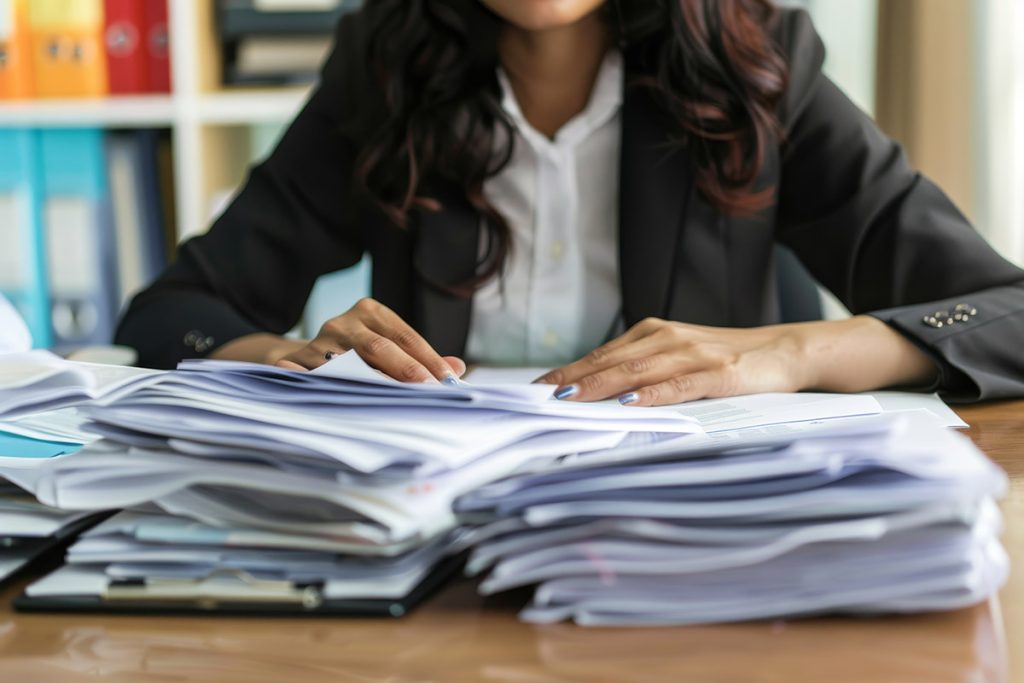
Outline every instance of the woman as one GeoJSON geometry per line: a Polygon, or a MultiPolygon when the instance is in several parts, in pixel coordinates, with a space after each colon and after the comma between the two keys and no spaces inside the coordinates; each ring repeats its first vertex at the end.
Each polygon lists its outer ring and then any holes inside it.
{"type": "Polygon", "coordinates": [[[969,400],[1024,394],[1024,273],[997,256],[934,185],[911,170],[901,151],[821,73],[824,50],[805,13],[777,10],[766,0],[370,0],[363,11],[342,20],[320,86],[271,157],[254,169],[243,191],[207,234],[183,244],[176,263],[132,304],[117,339],[138,349],[142,363],[165,367],[198,354],[311,369],[351,348],[377,368],[403,381],[444,380],[465,371],[465,362],[558,366],[544,378],[563,400],[611,399],[638,406],[765,391],[859,391],[891,386],[941,390],[950,399],[969,400]],[[774,243],[786,244],[857,316],[841,321],[780,324],[772,276],[774,243]],[[329,322],[308,342],[278,337],[297,322],[316,277],[355,264],[368,251],[373,257],[373,296],[329,322]]]}

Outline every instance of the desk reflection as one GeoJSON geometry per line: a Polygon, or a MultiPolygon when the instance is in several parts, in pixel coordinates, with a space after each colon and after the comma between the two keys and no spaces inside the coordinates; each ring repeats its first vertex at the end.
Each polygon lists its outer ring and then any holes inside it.
{"type": "Polygon", "coordinates": [[[539,669],[485,667],[485,680],[506,683],[533,681],[563,683],[602,680],[626,680],[637,683],[659,683],[682,680],[719,681],[808,681],[894,683],[1003,683],[1009,680],[1005,638],[998,602],[943,615],[866,619],[829,618],[767,623],[754,623],[658,631],[646,630],[585,630],[566,625],[546,627],[538,634],[539,669]]]}
{"type": "Polygon", "coordinates": [[[1003,683],[1008,681],[1005,641],[998,603],[952,613],[878,619],[821,619],[666,629],[585,629],[566,624],[533,628],[515,621],[516,602],[477,598],[472,584],[465,581],[442,592],[427,607],[402,620],[203,619],[0,614],[0,680],[66,683],[89,679],[130,683],[298,681],[356,683],[456,683],[475,681],[502,683],[568,683],[605,681],[651,683],[687,680],[714,681],[805,681],[897,683],[1003,683]]]}

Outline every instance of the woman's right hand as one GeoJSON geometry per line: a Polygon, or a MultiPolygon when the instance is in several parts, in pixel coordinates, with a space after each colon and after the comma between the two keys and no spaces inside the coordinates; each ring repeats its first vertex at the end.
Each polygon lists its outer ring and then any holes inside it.
{"type": "Polygon", "coordinates": [[[426,340],[389,308],[371,298],[364,298],[345,313],[326,322],[313,340],[279,358],[270,359],[276,366],[296,370],[311,370],[325,363],[333,355],[353,350],[368,364],[395,379],[405,382],[422,382],[432,380],[449,381],[465,373],[467,365],[460,359],[452,356],[442,357],[428,344],[426,340]]]}

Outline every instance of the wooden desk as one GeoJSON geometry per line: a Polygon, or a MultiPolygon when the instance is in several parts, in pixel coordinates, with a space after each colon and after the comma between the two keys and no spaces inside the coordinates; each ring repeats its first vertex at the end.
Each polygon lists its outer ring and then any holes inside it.
{"type": "Polygon", "coordinates": [[[969,435],[1011,474],[1012,488],[1003,505],[1007,520],[1005,542],[1017,570],[997,602],[953,613],[871,619],[825,618],[785,622],[663,629],[585,629],[566,624],[538,628],[517,622],[514,613],[526,594],[484,600],[476,596],[470,582],[450,586],[409,617],[399,620],[156,618],[14,614],[8,605],[15,588],[0,596],[0,680],[4,683],[69,683],[98,679],[128,683],[229,682],[233,683],[280,682],[390,683],[487,681],[513,683],[698,681],[704,683],[751,681],[858,683],[982,683],[1024,680],[1024,558],[1024,401],[962,409],[961,414],[973,425],[969,435]]]}

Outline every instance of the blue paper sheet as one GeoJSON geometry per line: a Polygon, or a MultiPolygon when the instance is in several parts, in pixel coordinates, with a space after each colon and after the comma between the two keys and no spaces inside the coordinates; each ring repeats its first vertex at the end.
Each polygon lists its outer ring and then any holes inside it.
{"type": "Polygon", "coordinates": [[[0,431],[0,457],[38,458],[49,458],[74,452],[80,449],[83,445],[48,441],[31,438],[6,432],[0,431]]]}

